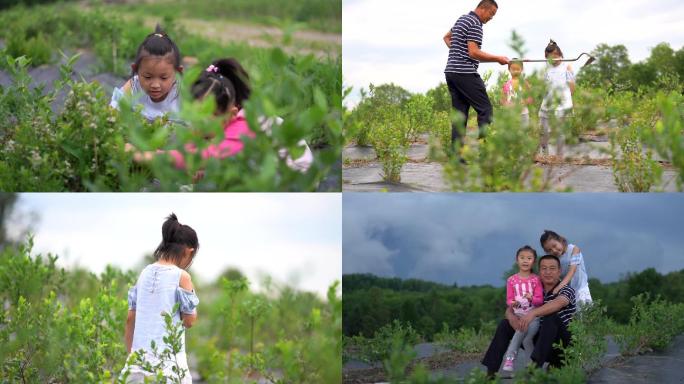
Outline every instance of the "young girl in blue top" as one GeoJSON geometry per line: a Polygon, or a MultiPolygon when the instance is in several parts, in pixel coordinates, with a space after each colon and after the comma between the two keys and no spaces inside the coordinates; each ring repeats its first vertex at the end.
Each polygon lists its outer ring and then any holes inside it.
{"type": "Polygon", "coordinates": [[[127,94],[133,94],[133,106],[142,105],[142,115],[150,121],[169,113],[177,113],[179,109],[179,102],[180,98],[176,73],[182,74],[183,70],[179,49],[167,34],[157,25],[154,33],[149,34],[138,48],[135,61],[131,66],[132,70],[131,78],[120,88],[116,88],[113,93],[110,105],[115,108],[119,109],[119,100],[127,94]]]}
{"type": "MultiPolygon", "coordinates": [[[[172,213],[162,225],[162,241],[153,254],[157,262],[144,267],[135,285],[128,292],[129,309],[125,333],[125,340],[128,353],[140,350],[144,351],[145,359],[155,365],[159,363],[152,353],[151,342],[155,342],[158,351],[163,351],[167,344],[163,340],[166,334],[164,319],[161,314],[166,313],[172,314],[174,323],[182,323],[185,328],[191,328],[197,319],[196,308],[199,302],[194,290],[190,275],[187,271],[199,247],[198,239],[196,233],[191,227],[179,223],[176,215],[172,213]],[[180,309],[173,314],[173,308],[178,303],[180,309]]],[[[183,334],[181,351],[176,357],[177,365],[186,372],[181,383],[192,383],[185,350],[185,335],[183,334]]],[[[144,382],[145,378],[154,376],[152,372],[147,372],[137,365],[127,365],[124,369],[129,369],[128,382],[144,382]]],[[[164,375],[178,377],[171,369],[176,364],[164,363],[164,375]]]]}

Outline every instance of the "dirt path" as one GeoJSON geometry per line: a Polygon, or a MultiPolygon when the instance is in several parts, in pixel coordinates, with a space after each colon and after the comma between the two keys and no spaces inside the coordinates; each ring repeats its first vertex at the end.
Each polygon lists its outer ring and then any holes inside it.
{"type": "MultiPolygon", "coordinates": [[[[279,28],[263,25],[221,20],[206,20],[191,18],[182,18],[175,21],[179,26],[192,33],[225,43],[232,43],[241,42],[253,47],[266,48],[280,46],[289,54],[313,54],[319,58],[331,56],[335,58],[341,56],[341,34],[331,33],[309,30],[298,30],[293,32],[291,38],[291,44],[283,46],[284,31],[279,28]]],[[[154,17],[143,17],[144,25],[152,30],[160,20],[154,17]]],[[[116,11],[126,20],[131,20],[140,16],[116,11]]]]}

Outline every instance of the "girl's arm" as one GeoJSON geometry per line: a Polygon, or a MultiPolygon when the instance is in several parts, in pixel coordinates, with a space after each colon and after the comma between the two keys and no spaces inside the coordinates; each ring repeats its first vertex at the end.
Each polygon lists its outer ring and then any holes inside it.
{"type": "MultiPolygon", "coordinates": [[[[562,279],[560,283],[553,291],[554,294],[557,294],[560,289],[565,286],[569,284],[573,277],[576,272],[579,261],[574,259],[572,259],[570,264],[568,272],[564,278],[562,279]]],[[[579,247],[575,246],[572,253],[572,257],[579,255],[581,251],[580,251],[579,247]]],[[[581,261],[581,257],[579,260],[581,261]]]]}
{"type": "Polygon", "coordinates": [[[543,305],[543,291],[542,284],[539,278],[537,278],[535,284],[535,286],[533,290],[533,296],[531,302],[532,306],[537,307],[543,305]]]}
{"type": "Polygon", "coordinates": [[[574,94],[575,90],[575,78],[574,74],[572,70],[572,66],[570,65],[569,64],[567,68],[568,76],[568,85],[570,89],[571,93],[571,95],[574,94]]]}
{"type": "Polygon", "coordinates": [[[511,104],[508,102],[508,98],[510,91],[511,93],[512,83],[510,82],[506,82],[502,88],[502,92],[501,105],[505,106],[511,104]]]}
{"type": "Polygon", "coordinates": [[[512,305],[515,303],[515,295],[512,284],[510,278],[508,278],[506,284],[506,289],[507,293],[506,296],[506,305],[510,307],[512,305]]]}
{"type": "Polygon", "coordinates": [[[129,310],[126,323],[125,336],[125,341],[127,350],[127,354],[131,352],[133,338],[134,332],[136,312],[135,310],[129,310]]]}
{"type": "MultiPolygon", "coordinates": [[[[191,278],[190,274],[186,271],[183,270],[181,274],[179,285],[180,287],[189,291],[193,291],[194,289],[191,278]]],[[[191,328],[197,320],[197,310],[192,314],[181,313],[181,317],[183,324],[185,328],[191,328]]]]}
{"type": "Polygon", "coordinates": [[[130,79],[122,86],[122,90],[125,92],[130,92],[131,90],[131,81],[130,79]]]}

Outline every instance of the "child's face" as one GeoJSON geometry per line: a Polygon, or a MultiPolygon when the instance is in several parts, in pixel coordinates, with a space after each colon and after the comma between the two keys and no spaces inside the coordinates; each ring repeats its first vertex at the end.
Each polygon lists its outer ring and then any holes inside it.
{"type": "Polygon", "coordinates": [[[520,76],[523,70],[522,66],[519,64],[515,63],[509,65],[509,71],[512,77],[516,78],[520,76]]]}
{"type": "Polygon", "coordinates": [[[194,256],[195,249],[194,248],[186,247],[184,251],[184,254],[181,263],[182,264],[178,266],[186,271],[192,263],[194,256]]]}
{"type": "Polygon", "coordinates": [[[169,60],[163,57],[156,57],[150,56],[142,59],[137,72],[141,86],[154,102],[161,102],[166,98],[173,86],[175,79],[176,68],[169,60]]]}
{"type": "Polygon", "coordinates": [[[518,255],[516,261],[520,271],[528,272],[531,271],[535,259],[533,253],[527,250],[522,250],[518,255]]]}
{"type": "Polygon", "coordinates": [[[553,239],[548,239],[543,245],[543,247],[546,253],[553,255],[557,257],[561,257],[565,251],[565,247],[563,243],[557,240],[553,239]]]}
{"type": "Polygon", "coordinates": [[[554,51],[547,55],[547,59],[551,59],[552,60],[551,63],[553,66],[557,66],[561,64],[561,62],[562,56],[557,52],[559,51],[554,51]]]}

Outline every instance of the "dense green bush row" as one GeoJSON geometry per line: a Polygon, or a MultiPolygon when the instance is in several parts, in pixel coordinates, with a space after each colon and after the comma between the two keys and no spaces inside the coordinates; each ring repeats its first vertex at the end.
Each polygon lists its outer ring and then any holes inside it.
{"type": "MultiPolygon", "coordinates": [[[[126,361],[126,352],[123,336],[127,311],[126,292],[138,276],[133,272],[126,272],[110,267],[100,276],[81,270],[65,270],[56,266],[57,257],[36,255],[31,252],[32,242],[15,247],[5,243],[0,254],[0,382],[98,383],[111,382],[117,378],[126,361]]],[[[272,284],[261,294],[249,289],[249,282],[233,269],[213,284],[196,283],[196,289],[201,299],[198,311],[201,320],[186,334],[187,352],[196,357],[197,371],[206,383],[241,383],[261,376],[274,382],[341,382],[341,302],[338,292],[338,283],[332,284],[324,301],[315,295],[272,284]]],[[[180,331],[171,324],[167,324],[169,341],[178,340],[180,331]]],[[[158,346],[159,355],[171,356],[178,343],[171,342],[167,353],[164,346],[158,346]]],[[[141,356],[131,356],[142,365],[141,356]]]]}
{"type": "MultiPolygon", "coordinates": [[[[487,127],[486,140],[468,139],[457,154],[450,147],[450,133],[452,120],[459,124],[459,117],[452,112],[447,86],[443,83],[423,94],[413,94],[394,84],[371,85],[368,93],[362,90],[360,103],[347,113],[344,126],[347,144],[372,145],[383,168],[385,181],[397,182],[409,147],[420,135],[430,135],[431,159],[445,162],[444,178],[454,191],[543,191],[555,189],[550,172],[544,172],[535,164],[540,138],[540,127],[537,112],[546,89],[541,70],[525,74],[530,87],[523,91],[522,99],[531,101],[529,126],[520,120],[520,106],[506,107],[501,106],[502,87],[508,76],[503,71],[487,92],[494,108],[494,122],[487,127]]],[[[615,58],[601,44],[596,50],[597,64],[584,68],[578,77],[577,91],[573,97],[573,115],[563,121],[552,121],[551,143],[562,137],[565,144],[576,144],[583,135],[607,135],[610,140],[610,154],[615,184],[619,191],[642,192],[661,189],[663,168],[656,160],[656,153],[678,171],[677,187],[681,190],[684,171],[682,166],[684,110],[681,93],[684,88],[684,48],[675,52],[664,43],[654,48],[645,65],[659,75],[652,80],[642,79],[623,67],[630,64],[613,65],[615,58]],[[619,72],[617,80],[610,77],[619,72]]],[[[475,113],[471,110],[468,136],[472,136],[476,125],[475,113]]],[[[482,77],[487,84],[494,72],[489,71],[482,77]]],[[[563,161],[562,155],[551,162],[563,161]]]]}
{"type": "MultiPolygon", "coordinates": [[[[13,79],[12,85],[0,88],[0,142],[6,150],[0,155],[0,189],[7,191],[62,191],[105,190],[122,191],[163,190],[312,191],[329,174],[341,151],[341,98],[340,61],[331,59],[322,62],[313,56],[291,57],[278,48],[270,50],[241,48],[240,52],[224,51],[219,45],[209,42],[200,47],[201,38],[189,36],[178,44],[188,43],[206,61],[222,56],[245,53],[244,60],[253,80],[254,92],[246,107],[250,127],[259,127],[258,118],[279,116],[285,119],[282,126],[274,126],[269,135],[256,129],[257,137],[246,145],[242,154],[230,159],[201,159],[199,154],[188,155],[188,170],[177,170],[165,155],[148,164],[136,164],[124,150],[124,143],[129,142],[144,150],[184,148],[184,143],[195,142],[200,150],[210,144],[199,139],[209,132],[221,132],[220,123],[212,118],[211,105],[192,103],[187,92],[201,68],[191,68],[182,79],[182,118],[189,126],[161,122],[147,123],[124,107],[121,113],[109,109],[109,96],[97,83],[88,84],[70,80],[74,57],[61,67],[62,79],[55,84],[55,91],[46,93],[39,88],[31,90],[32,78],[27,74],[31,59],[23,57],[15,58],[5,50],[0,51],[0,65],[13,79]],[[298,146],[299,139],[305,139],[315,151],[314,164],[307,173],[292,171],[278,154],[279,148],[285,148],[296,158],[304,150],[298,146]],[[63,111],[55,114],[50,107],[61,90],[68,93],[63,111]],[[205,177],[195,177],[201,169],[205,177]],[[168,141],[173,134],[176,142],[168,141]]],[[[68,8],[53,15],[56,39],[75,45],[81,36],[66,37],[71,30],[67,25],[85,21],[106,25],[96,31],[119,25],[101,14],[86,15],[74,9],[68,8]]],[[[139,38],[121,37],[121,41],[131,45],[125,50],[132,55],[136,45],[147,32],[138,28],[139,38]]],[[[33,28],[43,28],[39,18],[24,18],[19,8],[19,20],[33,28]]],[[[115,44],[117,40],[102,38],[106,44],[115,44]]],[[[49,9],[42,9],[42,13],[49,14],[49,9]]],[[[109,52],[113,45],[102,50],[109,52]]],[[[35,56],[31,51],[23,53],[35,56]]]]}

